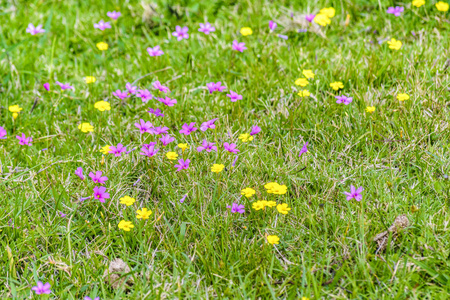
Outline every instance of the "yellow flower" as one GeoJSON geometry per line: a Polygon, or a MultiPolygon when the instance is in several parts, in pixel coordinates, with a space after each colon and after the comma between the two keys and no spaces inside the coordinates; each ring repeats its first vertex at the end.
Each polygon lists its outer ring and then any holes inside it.
{"type": "Polygon", "coordinates": [[[213,164],[212,168],[211,166],[211,171],[215,173],[217,173],[221,172],[224,168],[225,166],[222,164],[213,164]]]}
{"type": "Polygon", "coordinates": [[[325,26],[330,24],[331,22],[330,18],[327,15],[323,14],[317,14],[314,19],[313,21],[318,24],[325,27],[325,26]]]}
{"type": "Polygon", "coordinates": [[[108,44],[104,42],[100,42],[96,44],[97,48],[101,51],[106,51],[108,48],[108,44]]]}
{"type": "Polygon", "coordinates": [[[303,87],[307,86],[309,83],[307,79],[305,78],[298,78],[295,82],[296,85],[303,87]]]}
{"type": "Polygon", "coordinates": [[[302,97],[306,97],[310,96],[310,92],[307,90],[300,90],[298,93],[299,96],[302,97]]]}
{"type": "Polygon", "coordinates": [[[262,203],[266,206],[271,208],[276,206],[276,202],[274,201],[272,201],[260,200],[264,202],[262,203]]]}
{"type": "Polygon", "coordinates": [[[442,12],[445,12],[449,10],[449,4],[445,2],[440,1],[435,4],[435,5],[438,10],[442,12]]]}
{"type": "Polygon", "coordinates": [[[280,238],[278,236],[274,235],[271,235],[267,236],[267,242],[273,245],[274,244],[279,244],[279,242],[280,238]]]}
{"type": "Polygon", "coordinates": [[[410,99],[409,95],[405,94],[406,93],[402,93],[397,95],[397,99],[400,101],[404,101],[410,99]]]}
{"type": "Polygon", "coordinates": [[[123,196],[125,197],[120,198],[120,203],[122,204],[126,204],[124,205],[129,206],[131,205],[136,201],[135,199],[128,196],[123,196]]]}
{"type": "Polygon", "coordinates": [[[288,212],[292,209],[288,207],[288,204],[284,203],[282,204],[278,204],[277,207],[278,212],[285,215],[289,213],[288,212]]]}
{"type": "Polygon", "coordinates": [[[279,195],[285,194],[287,191],[287,186],[285,185],[279,185],[279,184],[275,182],[271,182],[263,186],[266,188],[267,192],[267,193],[271,193],[279,195]]]}
{"type": "Polygon", "coordinates": [[[118,225],[119,229],[121,229],[125,231],[130,231],[133,227],[134,229],[134,224],[133,226],[132,222],[123,220],[121,221],[120,221],[118,225]]]}
{"type": "Polygon", "coordinates": [[[181,150],[182,148],[182,152],[183,152],[188,148],[189,148],[188,144],[186,143],[181,143],[177,145],[181,150]]]}
{"type": "Polygon", "coordinates": [[[166,155],[166,157],[170,160],[175,160],[178,156],[179,155],[175,152],[168,152],[166,155]]]}
{"type": "Polygon", "coordinates": [[[103,101],[99,101],[94,104],[94,107],[98,109],[98,110],[102,112],[106,110],[111,110],[111,107],[109,102],[105,101],[101,100],[103,101]]]}
{"type": "Polygon", "coordinates": [[[308,79],[313,78],[314,78],[315,74],[311,71],[313,70],[303,70],[302,74],[308,79]]]}
{"type": "Polygon", "coordinates": [[[253,32],[251,28],[249,27],[244,27],[240,29],[240,32],[243,36],[247,36],[252,34],[253,32]]]}
{"type": "Polygon", "coordinates": [[[395,50],[399,50],[402,46],[402,42],[398,40],[397,40],[394,38],[391,39],[391,40],[387,42],[389,46],[390,49],[395,50]]]}
{"type": "Polygon", "coordinates": [[[413,2],[412,0],[412,5],[418,7],[420,7],[424,5],[425,4],[425,0],[414,0],[413,2]]]}
{"type": "Polygon", "coordinates": [[[255,194],[257,192],[254,189],[250,188],[246,188],[242,190],[241,193],[243,195],[248,198],[249,198],[255,194]]]}
{"type": "Polygon", "coordinates": [[[12,114],[14,120],[17,119],[17,118],[19,114],[15,112],[12,114]]]}
{"type": "Polygon", "coordinates": [[[78,129],[79,129],[83,132],[85,133],[90,132],[92,132],[94,129],[94,127],[88,123],[84,122],[86,123],[82,123],[78,125],[78,129]]]}
{"type": "Polygon", "coordinates": [[[330,8],[324,8],[320,10],[320,14],[326,15],[329,18],[333,18],[335,15],[335,9],[332,7],[328,7],[330,8]]]}
{"type": "Polygon", "coordinates": [[[375,109],[377,109],[373,106],[367,106],[366,108],[366,112],[371,113],[375,112],[375,109]]]}
{"type": "Polygon", "coordinates": [[[330,83],[330,87],[331,86],[333,90],[338,91],[339,89],[343,89],[344,87],[343,83],[339,81],[340,82],[336,82],[330,83]]]}
{"type": "Polygon", "coordinates": [[[106,146],[102,147],[99,151],[104,154],[108,154],[110,150],[110,145],[104,145],[106,146]]]}
{"type": "Polygon", "coordinates": [[[310,299],[306,297],[302,297],[301,300],[310,300],[310,299]]]}
{"type": "Polygon", "coordinates": [[[87,84],[94,83],[96,82],[96,78],[92,76],[87,76],[83,79],[85,79],[85,81],[87,84]]]}
{"type": "Polygon", "coordinates": [[[253,140],[253,136],[249,135],[251,134],[246,133],[244,134],[240,134],[238,138],[243,142],[245,143],[246,142],[251,141],[253,140]]]}
{"type": "Polygon", "coordinates": [[[9,111],[13,113],[20,113],[23,109],[24,108],[20,108],[19,105],[11,105],[13,106],[9,106],[9,111]]]}
{"type": "Polygon", "coordinates": [[[264,209],[265,205],[263,201],[259,200],[260,201],[257,201],[252,204],[252,208],[256,210],[259,210],[264,209]]]}
{"type": "Polygon", "coordinates": [[[141,219],[145,220],[149,218],[149,217],[152,213],[152,211],[151,210],[147,210],[147,208],[142,208],[142,210],[137,210],[137,216],[135,216],[139,219],[143,218],[141,219]]]}

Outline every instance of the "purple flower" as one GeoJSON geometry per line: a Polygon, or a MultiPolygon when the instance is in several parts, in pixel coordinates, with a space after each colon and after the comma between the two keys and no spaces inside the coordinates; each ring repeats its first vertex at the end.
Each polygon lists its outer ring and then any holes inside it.
{"type": "Polygon", "coordinates": [[[134,148],[130,150],[125,153],[128,154],[136,150],[138,148],[134,148]]]}
{"type": "Polygon", "coordinates": [[[59,213],[61,218],[63,218],[67,216],[67,214],[65,214],[62,212],[57,212],[59,213]]]}
{"type": "Polygon", "coordinates": [[[48,83],[44,83],[43,86],[48,92],[50,89],[50,84],[48,83]]]}
{"type": "Polygon", "coordinates": [[[236,102],[238,100],[242,100],[243,97],[235,92],[230,90],[230,94],[225,95],[231,98],[231,102],[236,102]]]}
{"type": "Polygon", "coordinates": [[[150,121],[145,122],[143,119],[140,119],[140,123],[135,123],[134,125],[139,129],[141,134],[146,133],[144,132],[153,133],[153,126],[151,122],[150,124],[150,121]]]}
{"type": "Polygon", "coordinates": [[[153,87],[156,89],[157,89],[163,93],[171,92],[170,91],[170,89],[168,87],[161,85],[162,84],[158,81],[156,81],[153,83],[153,87]]]}
{"type": "Polygon", "coordinates": [[[48,282],[44,284],[40,281],[38,281],[37,284],[38,285],[31,288],[37,295],[46,294],[50,294],[51,292],[50,287],[51,289],[51,285],[48,282]]]}
{"type": "Polygon", "coordinates": [[[104,31],[106,29],[111,28],[111,26],[109,22],[104,22],[102,19],[99,23],[95,24],[94,23],[94,28],[100,29],[100,30],[104,31]]]}
{"type": "Polygon", "coordinates": [[[308,22],[312,23],[316,15],[314,14],[308,14],[310,15],[306,15],[305,18],[308,22]]]}
{"type": "Polygon", "coordinates": [[[180,170],[188,169],[189,167],[190,160],[189,159],[183,160],[184,159],[179,159],[178,162],[179,164],[173,166],[178,169],[176,170],[178,171],[182,171],[180,170]]]}
{"type": "Polygon", "coordinates": [[[56,83],[60,86],[62,90],[70,89],[74,89],[73,86],[72,86],[68,83],[64,83],[66,84],[57,81],[56,83]]]}
{"type": "Polygon", "coordinates": [[[231,208],[231,213],[239,213],[241,214],[245,213],[245,208],[244,210],[245,206],[244,205],[240,205],[236,203],[233,203],[231,207],[229,206],[227,206],[227,208],[231,208]]]}
{"type": "Polygon", "coordinates": [[[307,147],[309,143],[310,142],[306,142],[302,147],[302,148],[299,153],[299,158],[304,152],[305,154],[308,150],[307,147]]]}
{"type": "Polygon", "coordinates": [[[362,197],[361,192],[363,191],[363,187],[359,187],[357,190],[352,184],[351,186],[351,190],[349,194],[349,192],[345,192],[343,193],[347,196],[347,200],[356,199],[354,200],[361,201],[362,199],[362,197]]]}
{"type": "Polygon", "coordinates": [[[80,202],[82,202],[91,198],[92,197],[88,196],[86,197],[82,197],[80,198],[80,202]]]}
{"type": "Polygon", "coordinates": [[[202,123],[201,127],[200,125],[200,130],[202,131],[206,131],[208,129],[215,129],[215,122],[219,119],[217,118],[213,119],[202,123]]]}
{"type": "Polygon", "coordinates": [[[148,54],[153,57],[156,56],[160,56],[164,54],[165,53],[161,50],[159,45],[158,45],[153,48],[150,47],[148,48],[147,49],[148,54]]]}
{"type": "Polygon", "coordinates": [[[176,99],[172,99],[166,96],[165,98],[158,98],[158,102],[159,101],[167,106],[171,107],[175,105],[177,102],[177,100],[176,99]]]}
{"type": "Polygon", "coordinates": [[[152,114],[153,114],[157,117],[164,117],[164,114],[162,114],[161,110],[158,108],[155,109],[151,108],[147,111],[152,114]]]}
{"type": "Polygon", "coordinates": [[[91,178],[95,183],[103,184],[109,179],[105,176],[102,176],[102,171],[96,171],[95,176],[93,172],[90,172],[89,175],[91,178]]]}
{"type": "Polygon", "coordinates": [[[238,155],[237,154],[233,162],[231,167],[233,167],[231,168],[235,167],[235,165],[238,159],[238,155]]]}
{"type": "Polygon", "coordinates": [[[118,89],[117,91],[116,89],[116,91],[112,93],[112,95],[117,97],[118,98],[122,100],[128,97],[129,97],[127,91],[123,91],[122,93],[122,91],[118,89]]]}
{"type": "Polygon", "coordinates": [[[132,84],[131,83],[127,83],[126,86],[127,91],[131,94],[136,94],[137,88],[136,86],[132,86],[132,84]]]}
{"type": "Polygon", "coordinates": [[[342,96],[336,96],[335,98],[337,99],[336,103],[341,104],[339,103],[344,103],[346,105],[350,104],[352,101],[353,100],[352,97],[347,97],[344,95],[342,96]]]}
{"type": "Polygon", "coordinates": [[[167,146],[167,145],[175,140],[175,138],[170,136],[171,135],[165,134],[167,135],[163,135],[159,140],[163,143],[163,146],[167,146]]]}
{"type": "Polygon", "coordinates": [[[275,23],[275,22],[271,20],[270,22],[269,20],[269,28],[272,32],[273,31],[276,29],[277,25],[277,23],[275,23]]]}
{"type": "Polygon", "coordinates": [[[148,145],[143,145],[143,147],[141,149],[140,155],[151,157],[155,155],[156,155],[159,150],[154,148],[154,145],[152,145],[146,144],[148,145]]]}
{"type": "Polygon", "coordinates": [[[286,35],[278,34],[277,36],[282,39],[287,40],[288,40],[288,36],[286,35]]]}
{"type": "Polygon", "coordinates": [[[96,297],[93,299],[91,297],[87,296],[85,296],[83,300],[96,300],[100,300],[100,297],[96,297]]]}
{"type": "Polygon", "coordinates": [[[182,129],[179,132],[185,135],[188,135],[193,132],[197,130],[199,128],[194,127],[195,123],[196,122],[193,122],[189,124],[185,123],[186,124],[182,125],[182,129]]]}
{"type": "Polygon", "coordinates": [[[110,149],[109,153],[115,154],[116,158],[117,157],[121,156],[121,153],[126,152],[126,147],[125,147],[120,143],[118,144],[116,145],[118,146],[111,146],[110,149]]]}
{"type": "Polygon", "coordinates": [[[171,34],[176,37],[177,37],[177,40],[180,41],[183,39],[187,39],[189,38],[189,34],[187,33],[189,29],[186,26],[182,28],[180,26],[176,26],[176,31],[171,34]]]}
{"type": "Polygon", "coordinates": [[[167,133],[169,128],[167,127],[154,127],[154,131],[153,129],[154,134],[158,135],[162,134],[166,134],[167,133]]]}
{"type": "Polygon", "coordinates": [[[7,132],[4,128],[0,126],[0,139],[6,139],[7,132]]]}
{"type": "MultiPolygon", "coordinates": [[[[133,185],[134,186],[136,186],[141,180],[139,177],[133,185]]],[[[144,155],[142,153],[139,154],[144,155]]]]}
{"type": "Polygon", "coordinates": [[[106,188],[102,186],[100,187],[95,186],[93,190],[94,190],[94,198],[98,200],[103,203],[105,203],[105,199],[106,199],[110,198],[110,194],[106,192],[106,188]]]}
{"type": "Polygon", "coordinates": [[[138,90],[136,96],[137,97],[141,98],[142,102],[147,102],[153,98],[153,95],[146,89],[144,90],[138,90]]]}
{"type": "Polygon", "coordinates": [[[237,51],[242,52],[247,49],[244,42],[240,43],[236,40],[234,40],[232,44],[232,49],[237,51]]]}
{"type": "Polygon", "coordinates": [[[231,153],[237,154],[237,153],[241,151],[237,149],[236,148],[236,144],[232,143],[230,144],[227,142],[226,141],[223,145],[225,150],[231,153]]]}
{"type": "Polygon", "coordinates": [[[298,29],[298,33],[303,33],[309,31],[306,29],[298,29]]]}
{"type": "Polygon", "coordinates": [[[28,28],[27,26],[26,32],[32,34],[30,35],[35,35],[40,33],[44,33],[45,31],[46,30],[42,29],[43,25],[39,25],[36,27],[31,23],[29,23],[28,28]]]}
{"type": "Polygon", "coordinates": [[[180,199],[180,203],[183,203],[185,200],[187,196],[187,194],[186,194],[180,199]]]}
{"type": "Polygon", "coordinates": [[[22,136],[17,136],[15,137],[19,140],[19,144],[22,145],[32,146],[31,145],[32,139],[31,135],[30,137],[26,137],[24,133],[22,133],[22,136]]]}
{"type": "Polygon", "coordinates": [[[76,175],[82,180],[86,179],[85,178],[83,174],[83,170],[82,167],[78,167],[75,172],[75,176],[76,175]]]}
{"type": "Polygon", "coordinates": [[[200,28],[198,30],[199,32],[203,32],[204,34],[209,35],[209,33],[213,32],[215,31],[215,27],[213,27],[210,23],[206,22],[205,24],[201,23],[200,24],[200,28]]]}
{"type": "Polygon", "coordinates": [[[121,13],[119,12],[114,11],[112,12],[107,12],[107,16],[111,18],[112,19],[117,20],[121,15],[121,13]]]}
{"type": "Polygon", "coordinates": [[[397,17],[399,17],[404,10],[404,8],[399,6],[395,6],[397,7],[389,7],[387,11],[388,14],[392,14],[396,16],[397,17]]]}
{"type": "Polygon", "coordinates": [[[206,142],[206,138],[202,143],[202,146],[199,146],[197,149],[198,152],[203,152],[201,151],[206,150],[207,152],[211,152],[212,150],[217,151],[217,146],[216,148],[215,143],[211,143],[207,141],[206,142]]]}
{"type": "Polygon", "coordinates": [[[261,133],[261,128],[259,126],[255,125],[256,126],[253,126],[251,130],[250,135],[253,135],[251,136],[258,134],[260,131],[261,133]]]}
{"type": "Polygon", "coordinates": [[[212,82],[211,82],[207,84],[206,85],[211,95],[214,91],[222,92],[225,88],[226,90],[226,86],[221,86],[221,82],[220,81],[216,83],[212,82]]]}

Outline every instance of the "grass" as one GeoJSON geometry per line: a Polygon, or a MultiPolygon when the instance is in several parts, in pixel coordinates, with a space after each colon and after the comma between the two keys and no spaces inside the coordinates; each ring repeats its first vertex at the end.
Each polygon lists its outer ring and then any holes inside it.
{"type": "Polygon", "coordinates": [[[446,299],[450,290],[448,189],[449,157],[448,152],[449,108],[449,14],[437,11],[432,0],[419,9],[406,2],[357,0],[327,1],[249,1],[214,0],[206,2],[186,1],[18,1],[8,0],[0,3],[3,24],[0,28],[0,81],[1,125],[7,130],[8,138],[0,141],[1,182],[0,223],[1,298],[40,298],[30,290],[39,281],[51,283],[52,294],[42,298],[78,299],[97,296],[103,299],[214,298],[269,299],[446,299]],[[169,108],[154,100],[144,103],[138,98],[118,99],[111,94],[129,81],[149,90],[156,79],[169,87],[178,104],[169,108]],[[141,135],[134,125],[140,118],[168,128],[177,141],[161,149],[155,157],[146,160],[138,153],[141,145],[158,139],[150,134],[141,135]],[[123,259],[132,270],[124,276],[135,282],[129,289],[111,289],[102,276],[114,258],[123,259]],[[104,204],[92,199],[81,202],[79,198],[91,195],[95,185],[88,176],[83,182],[74,173],[78,166],[85,172],[100,170],[109,178],[105,185],[111,196],[104,204]],[[378,251],[373,238],[404,213],[411,223],[385,251],[378,251]],[[304,15],[332,5],[337,11],[329,27],[305,24],[304,15]],[[198,124],[217,117],[216,129],[184,136],[177,132],[185,122],[198,124]],[[209,94],[205,85],[218,80],[244,97],[234,104],[222,93],[209,94]],[[259,198],[288,204],[292,209],[286,216],[278,213],[275,207],[256,212],[251,206],[259,198]],[[306,68],[316,73],[307,88],[312,95],[302,99],[294,82],[306,68]],[[177,172],[165,155],[169,150],[192,160],[188,170],[177,172]],[[119,10],[123,15],[104,32],[93,28],[93,24],[106,17],[106,11],[119,10]],[[119,157],[99,153],[100,147],[120,143],[135,151],[119,157]],[[272,180],[288,186],[286,195],[267,194],[263,186],[272,180]],[[362,202],[347,201],[344,194],[352,185],[364,187],[362,202]],[[205,137],[220,147],[218,152],[198,153],[195,149],[205,137]],[[237,137],[257,124],[263,129],[251,142],[243,143],[237,137]],[[171,34],[176,25],[189,26],[189,39],[178,42],[171,34]],[[235,167],[231,168],[235,156],[223,150],[222,142],[236,142],[240,150],[235,167]],[[27,23],[43,24],[46,33],[32,36],[25,32],[27,23]],[[198,24],[207,20],[217,28],[210,36],[197,32],[198,24]],[[32,147],[20,146],[15,136],[21,133],[34,137],[32,147]],[[386,13],[387,6],[404,5],[405,11],[400,18],[386,13]],[[235,202],[245,204],[244,215],[231,214],[227,206],[235,202]],[[154,211],[147,221],[136,219],[136,210],[145,207],[154,211]],[[390,50],[385,41],[392,37],[404,42],[400,51],[390,50]],[[351,105],[336,104],[335,94],[353,96],[351,105]],[[136,226],[128,233],[116,227],[121,220],[129,220],[136,226]],[[94,108],[94,102],[108,100],[112,110],[101,112],[94,108]],[[164,55],[150,58],[146,48],[161,45],[164,55]],[[234,39],[247,44],[243,54],[230,49],[234,39]],[[24,109],[15,121],[7,107],[18,104],[24,109]],[[94,132],[84,134],[77,127],[82,121],[94,125],[94,132]],[[146,112],[149,107],[162,109],[166,116],[158,119],[146,112]],[[255,189],[257,194],[247,200],[239,192],[248,186],[255,189]],[[55,81],[72,83],[76,90],[61,91],[55,81]],[[227,168],[217,175],[209,170],[214,163],[223,163],[227,168]],[[125,194],[138,200],[128,207],[118,202],[125,194]],[[341,80],[346,87],[338,93],[328,84],[341,80]],[[242,37],[238,30],[246,25],[253,29],[253,35],[242,37]],[[281,237],[278,245],[267,244],[267,234],[281,237]],[[407,93],[411,98],[401,103],[395,98],[398,93],[407,93]],[[175,144],[186,141],[191,147],[182,153],[175,144]],[[104,40],[110,48],[102,53],[95,45],[104,40]],[[275,33],[269,33],[268,20],[279,23],[275,33]],[[97,82],[88,85],[83,81],[84,76],[96,76],[97,82]],[[297,157],[304,143],[309,141],[308,152],[297,157]],[[41,85],[49,81],[52,92],[46,92],[41,85]],[[365,112],[367,105],[377,108],[373,114],[365,112]],[[277,34],[288,35],[288,40],[280,39],[277,34]],[[179,200],[187,193],[184,204],[179,200]]]}

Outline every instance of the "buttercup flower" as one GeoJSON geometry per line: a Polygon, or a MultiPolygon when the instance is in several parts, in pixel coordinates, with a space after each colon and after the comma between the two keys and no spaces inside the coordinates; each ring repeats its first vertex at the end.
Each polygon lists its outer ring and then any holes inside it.
{"type": "Polygon", "coordinates": [[[367,106],[366,108],[366,112],[371,113],[373,113],[375,110],[376,109],[375,106],[367,106]]]}
{"type": "Polygon", "coordinates": [[[296,85],[303,87],[307,86],[309,83],[307,79],[305,78],[298,78],[295,82],[296,85]]]}
{"type": "Polygon", "coordinates": [[[117,20],[121,15],[121,13],[119,12],[114,11],[112,12],[107,12],[107,16],[114,20],[117,20]]]}
{"type": "Polygon", "coordinates": [[[397,95],[397,100],[402,101],[408,100],[410,99],[409,95],[406,94],[406,93],[402,93],[397,95]]]}
{"type": "Polygon", "coordinates": [[[189,29],[186,26],[182,28],[180,26],[176,26],[176,31],[171,34],[176,37],[177,37],[177,40],[180,41],[183,39],[187,39],[189,38],[189,34],[187,33],[189,29]]]}
{"type": "Polygon", "coordinates": [[[188,144],[186,143],[181,143],[177,145],[182,151],[183,152],[188,148],[189,148],[188,144]]]}
{"type": "Polygon", "coordinates": [[[338,100],[336,100],[336,103],[340,104],[342,103],[346,105],[350,104],[352,101],[353,100],[352,97],[348,97],[344,95],[341,96],[336,96],[334,97],[338,100]]]}
{"type": "Polygon", "coordinates": [[[83,79],[85,79],[85,81],[87,84],[94,83],[96,82],[96,78],[93,76],[87,76],[83,79]]]}
{"type": "Polygon", "coordinates": [[[253,32],[251,28],[249,27],[244,27],[240,29],[240,32],[243,36],[247,36],[252,34],[253,32]]]}
{"type": "Polygon", "coordinates": [[[210,23],[206,22],[205,24],[201,23],[200,24],[200,28],[198,30],[199,32],[203,32],[204,34],[209,35],[210,33],[215,31],[215,27],[213,27],[210,23]]]}
{"type": "Polygon", "coordinates": [[[110,198],[110,194],[106,192],[106,188],[102,186],[100,187],[96,187],[98,186],[94,187],[94,199],[96,199],[103,203],[105,203],[105,199],[109,199],[110,198]]]}
{"type": "Polygon", "coordinates": [[[263,202],[264,206],[271,208],[276,206],[276,202],[275,201],[271,201],[261,200],[263,202]]]}
{"type": "Polygon", "coordinates": [[[121,153],[126,152],[126,147],[125,147],[120,143],[118,143],[117,146],[110,146],[110,150],[109,153],[111,153],[115,155],[117,157],[121,156],[121,153]]]}
{"type": "Polygon", "coordinates": [[[302,147],[299,153],[299,158],[304,152],[305,154],[308,150],[307,147],[309,143],[310,142],[306,142],[302,147]]]}
{"type": "Polygon", "coordinates": [[[42,29],[43,25],[39,25],[36,27],[31,23],[29,23],[28,28],[27,26],[26,32],[32,34],[30,35],[35,35],[40,33],[44,33],[45,31],[43,28],[42,29]]]}
{"type": "Polygon", "coordinates": [[[233,203],[232,206],[228,206],[226,207],[231,209],[231,213],[238,213],[242,214],[245,213],[245,208],[244,210],[245,206],[244,205],[240,205],[237,203],[233,203]]]}
{"type": "Polygon", "coordinates": [[[331,19],[332,18],[335,16],[335,9],[332,7],[328,7],[330,8],[324,8],[320,10],[320,14],[324,14],[325,15],[329,18],[331,19]]]}
{"type": "Polygon", "coordinates": [[[245,133],[244,134],[240,134],[238,138],[243,142],[245,143],[246,142],[251,141],[253,140],[253,136],[249,135],[251,134],[245,133]]]}
{"type": "Polygon", "coordinates": [[[188,169],[189,167],[190,161],[189,159],[183,160],[184,159],[179,159],[177,165],[174,165],[175,168],[177,168],[177,171],[182,171],[180,170],[188,169]]]}
{"type": "Polygon", "coordinates": [[[110,145],[106,145],[99,150],[99,151],[104,154],[106,154],[110,153],[110,145]]]}
{"type": "Polygon", "coordinates": [[[413,0],[412,3],[412,5],[416,7],[420,7],[424,5],[425,4],[425,0],[413,0]]]}
{"type": "Polygon", "coordinates": [[[106,29],[110,29],[111,27],[110,23],[109,22],[105,22],[102,20],[98,23],[94,24],[94,28],[99,29],[103,31],[106,29]]]}
{"type": "Polygon", "coordinates": [[[277,207],[278,212],[285,215],[289,213],[288,212],[292,209],[288,207],[288,204],[284,203],[282,204],[278,204],[277,207]]]}
{"type": "Polygon", "coordinates": [[[224,168],[225,166],[222,164],[213,164],[212,168],[211,166],[211,171],[215,173],[217,173],[221,172],[224,168]]]}
{"type": "Polygon", "coordinates": [[[130,196],[125,196],[119,199],[121,204],[123,204],[127,206],[131,206],[136,201],[135,198],[129,197],[130,196]]]}
{"type": "Polygon", "coordinates": [[[287,186],[285,185],[281,185],[275,182],[270,182],[264,186],[269,194],[274,193],[272,194],[280,195],[285,194],[287,191],[287,186]]]}
{"type": "Polygon", "coordinates": [[[78,125],[78,129],[79,129],[83,132],[85,133],[94,131],[94,127],[91,125],[90,124],[90,123],[85,122],[83,123],[82,123],[78,125]]]}
{"type": "Polygon", "coordinates": [[[441,1],[440,1],[435,4],[435,5],[438,10],[438,11],[445,12],[449,10],[449,4],[445,2],[441,1]]]}
{"type": "Polygon", "coordinates": [[[301,97],[308,97],[312,94],[307,90],[300,90],[297,95],[301,97]]]}
{"type": "Polygon", "coordinates": [[[313,21],[321,26],[325,27],[327,25],[331,24],[331,20],[330,19],[327,15],[323,14],[317,14],[314,18],[314,20],[313,21]]]}
{"type": "Polygon", "coordinates": [[[134,226],[131,221],[129,221],[121,220],[118,225],[119,229],[121,229],[128,232],[129,231],[133,228],[134,228],[134,226]]]}
{"type": "Polygon", "coordinates": [[[314,79],[315,74],[311,71],[313,70],[303,70],[302,73],[306,78],[306,79],[310,79],[310,78],[314,79]]]}
{"type": "Polygon", "coordinates": [[[95,108],[102,112],[106,110],[108,111],[112,109],[111,108],[110,103],[102,100],[103,101],[99,101],[94,104],[94,108],[95,108]]]}
{"type": "Polygon", "coordinates": [[[159,45],[156,46],[152,48],[151,47],[147,48],[147,51],[149,55],[153,57],[158,56],[160,56],[164,54],[165,53],[161,50],[159,45]]]}
{"type": "Polygon", "coordinates": [[[254,202],[252,205],[252,207],[253,209],[259,211],[257,210],[261,210],[265,208],[265,206],[264,201],[259,200],[259,201],[254,202]]]}
{"type": "Polygon", "coordinates": [[[170,160],[175,160],[178,156],[179,155],[175,152],[168,152],[166,155],[166,157],[170,160]]]}
{"type": "Polygon", "coordinates": [[[108,50],[108,44],[104,42],[100,42],[96,44],[96,46],[100,51],[104,51],[108,50]]]}
{"type": "Polygon", "coordinates": [[[45,294],[50,294],[51,292],[50,287],[51,289],[51,285],[48,282],[44,284],[40,281],[38,281],[37,284],[37,286],[33,286],[31,289],[38,295],[45,294]]]}
{"type": "Polygon", "coordinates": [[[389,46],[390,49],[395,50],[400,50],[400,49],[402,46],[402,42],[397,40],[394,38],[391,39],[391,40],[387,42],[389,46]]]}
{"type": "Polygon", "coordinates": [[[248,198],[253,197],[251,196],[255,195],[256,191],[254,189],[250,188],[246,188],[241,191],[241,195],[243,195],[248,198]]]}
{"type": "Polygon", "coordinates": [[[13,105],[8,107],[9,111],[13,113],[13,115],[12,115],[14,119],[14,120],[18,117],[19,113],[24,109],[22,108],[20,108],[19,105],[13,105]]]}
{"type": "Polygon", "coordinates": [[[242,53],[243,51],[247,49],[244,42],[239,43],[237,40],[234,40],[232,44],[232,49],[238,51],[242,53]]]}
{"type": "Polygon", "coordinates": [[[147,210],[147,208],[142,208],[142,210],[137,210],[137,216],[135,216],[139,219],[141,219],[145,220],[149,218],[149,217],[152,213],[152,211],[151,210],[147,210]]]}
{"type": "Polygon", "coordinates": [[[362,200],[362,196],[361,192],[363,191],[363,187],[359,187],[357,190],[352,184],[351,186],[351,191],[349,192],[345,192],[343,193],[347,196],[347,200],[356,199],[354,200],[360,201],[362,200]]]}
{"type": "Polygon", "coordinates": [[[344,87],[343,83],[341,82],[332,82],[334,83],[330,83],[330,87],[331,86],[333,90],[338,91],[339,89],[343,89],[344,87]]]}
{"type": "Polygon", "coordinates": [[[275,244],[279,244],[280,238],[278,236],[274,235],[268,235],[267,238],[267,242],[273,245],[275,244]]]}

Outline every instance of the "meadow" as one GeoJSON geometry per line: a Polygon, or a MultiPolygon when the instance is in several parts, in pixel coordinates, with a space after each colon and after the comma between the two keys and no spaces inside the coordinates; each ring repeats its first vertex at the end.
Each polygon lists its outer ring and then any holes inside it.
{"type": "Polygon", "coordinates": [[[449,200],[449,112],[450,22],[448,1],[303,0],[115,1],[4,0],[0,2],[0,195],[0,295],[1,299],[303,299],[448,299],[450,291],[449,200]]]}

